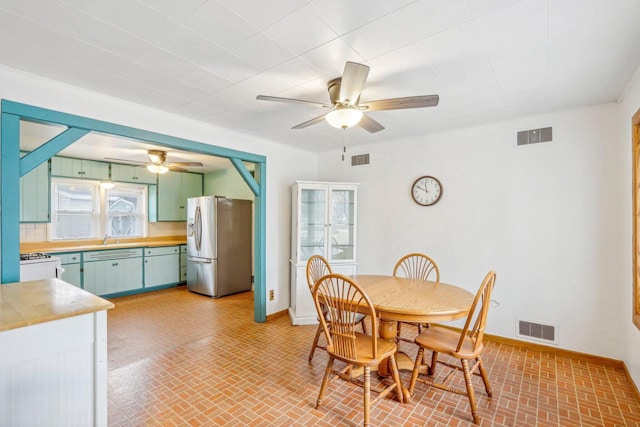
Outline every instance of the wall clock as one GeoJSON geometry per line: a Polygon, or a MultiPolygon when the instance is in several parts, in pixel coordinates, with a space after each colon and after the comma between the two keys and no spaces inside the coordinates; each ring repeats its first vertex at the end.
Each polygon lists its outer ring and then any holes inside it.
{"type": "Polygon", "coordinates": [[[439,180],[431,176],[423,176],[415,180],[411,187],[411,194],[414,202],[422,206],[429,206],[433,205],[439,201],[442,195],[443,191],[442,185],[439,180]]]}

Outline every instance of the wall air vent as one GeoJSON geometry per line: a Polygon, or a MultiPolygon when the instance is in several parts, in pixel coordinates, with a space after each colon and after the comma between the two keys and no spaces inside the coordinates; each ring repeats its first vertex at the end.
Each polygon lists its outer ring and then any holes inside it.
{"type": "Polygon", "coordinates": [[[516,136],[516,145],[518,146],[529,145],[544,142],[552,142],[552,127],[545,127],[543,128],[534,129],[519,131],[517,131],[516,136]]]}
{"type": "Polygon", "coordinates": [[[352,156],[351,163],[352,166],[366,165],[370,163],[369,158],[369,153],[365,154],[356,155],[352,156]]]}
{"type": "Polygon", "coordinates": [[[549,343],[558,344],[557,330],[556,326],[548,325],[520,320],[517,323],[517,328],[516,335],[523,337],[526,337],[544,341],[549,343]]]}

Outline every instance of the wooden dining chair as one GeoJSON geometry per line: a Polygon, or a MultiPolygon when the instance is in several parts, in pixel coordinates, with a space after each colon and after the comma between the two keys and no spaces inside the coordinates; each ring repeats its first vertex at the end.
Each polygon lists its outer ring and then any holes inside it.
{"type": "MultiPolygon", "coordinates": [[[[313,293],[313,289],[316,282],[325,275],[332,273],[331,267],[325,258],[319,255],[312,255],[307,262],[306,275],[307,281],[311,295],[313,293]]],[[[318,344],[322,331],[322,326],[319,322],[309,356],[307,360],[312,361],[316,348],[325,349],[325,347],[318,344]]],[[[365,315],[360,313],[356,317],[356,322],[361,324],[363,333],[367,333],[365,322],[365,315]]],[[[327,318],[326,308],[323,312],[323,316],[329,323],[331,318],[327,318]]]]}
{"type": "Polygon", "coordinates": [[[378,339],[378,326],[376,320],[376,312],[372,302],[362,289],[348,277],[337,274],[329,274],[318,281],[314,288],[313,297],[328,344],[326,348],[329,358],[316,404],[316,409],[319,408],[331,375],[336,375],[345,381],[364,387],[364,426],[370,426],[370,407],[395,389],[398,400],[403,402],[402,387],[394,355],[397,349],[396,342],[378,339]],[[391,384],[384,383],[372,390],[371,385],[371,368],[376,369],[384,360],[388,360],[391,368],[391,384]],[[356,332],[357,317],[358,311],[368,314],[371,320],[371,335],[356,332]],[[363,379],[351,377],[351,370],[338,371],[333,369],[335,359],[345,362],[349,366],[363,367],[363,379]],[[323,306],[329,311],[330,323],[322,314],[323,306]],[[377,394],[374,399],[370,399],[372,391],[377,394]]]}
{"type": "MultiPolygon", "coordinates": [[[[429,256],[419,253],[410,253],[399,259],[394,268],[393,272],[393,276],[400,277],[404,277],[412,279],[429,280],[439,282],[440,278],[440,273],[437,265],[429,256]]],[[[398,322],[397,335],[397,339],[410,342],[414,340],[401,337],[402,323],[409,324],[417,327],[418,334],[422,332],[424,327],[428,327],[428,324],[415,323],[409,322],[398,322]]]]}
{"type": "Polygon", "coordinates": [[[484,279],[472,304],[464,326],[461,332],[435,325],[424,330],[415,340],[419,347],[408,391],[413,392],[416,381],[420,381],[440,389],[454,393],[468,396],[474,423],[478,424],[480,420],[477,414],[474,389],[472,383],[472,374],[481,376],[487,395],[491,397],[492,393],[487,374],[482,362],[481,355],[484,349],[483,338],[490,301],[492,291],[495,283],[496,275],[495,271],[490,271],[484,279]],[[466,390],[449,386],[448,384],[456,371],[463,371],[466,390]],[[442,382],[435,382],[435,370],[437,362],[452,368],[442,382]],[[460,360],[460,366],[438,360],[440,352],[460,360]],[[432,350],[431,362],[429,366],[423,364],[424,350],[432,350]],[[425,369],[431,378],[421,378],[419,373],[425,369]],[[469,361],[473,361],[473,365],[469,366],[469,361]]]}

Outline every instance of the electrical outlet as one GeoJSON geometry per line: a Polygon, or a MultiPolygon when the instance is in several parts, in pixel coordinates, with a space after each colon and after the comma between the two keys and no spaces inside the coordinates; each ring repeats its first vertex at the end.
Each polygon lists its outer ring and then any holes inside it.
{"type": "Polygon", "coordinates": [[[269,300],[272,301],[274,300],[274,290],[269,290],[269,300]]]}

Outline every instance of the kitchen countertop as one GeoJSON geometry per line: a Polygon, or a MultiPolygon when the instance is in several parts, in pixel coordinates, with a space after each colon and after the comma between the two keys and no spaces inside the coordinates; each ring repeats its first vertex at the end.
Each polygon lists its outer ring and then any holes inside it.
{"type": "Polygon", "coordinates": [[[186,236],[163,236],[159,237],[155,237],[132,239],[121,239],[117,244],[115,238],[109,238],[107,245],[103,244],[101,240],[58,241],[54,242],[29,242],[20,244],[20,253],[32,253],[36,252],[53,253],[57,253],[79,251],[104,250],[123,248],[142,247],[159,247],[186,244],[186,236]]]}
{"type": "Polygon", "coordinates": [[[0,285],[0,332],[18,328],[113,308],[114,304],[106,300],[58,279],[46,279],[33,281],[4,284],[0,285]]]}

